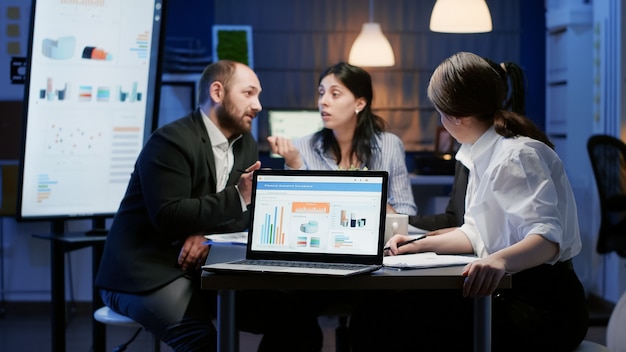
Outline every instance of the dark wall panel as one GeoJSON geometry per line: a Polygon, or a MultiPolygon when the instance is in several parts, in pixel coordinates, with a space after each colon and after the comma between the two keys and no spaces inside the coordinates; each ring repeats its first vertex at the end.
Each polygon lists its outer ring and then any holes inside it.
{"type": "MultiPolygon", "coordinates": [[[[520,0],[487,1],[493,20],[494,32],[479,34],[445,34],[431,32],[428,27],[434,0],[423,1],[405,0],[374,1],[373,21],[379,22],[395,53],[396,66],[388,68],[365,68],[371,73],[375,90],[373,106],[376,112],[390,123],[390,130],[402,137],[407,151],[433,150],[435,132],[439,121],[426,96],[426,88],[432,71],[445,58],[458,51],[471,51],[498,61],[520,61],[520,0]]],[[[316,92],[319,73],[326,67],[339,61],[347,61],[350,49],[363,24],[369,20],[369,2],[362,0],[318,0],[314,1],[294,0],[232,0],[214,2],[214,24],[252,25],[255,68],[264,90],[261,97],[264,108],[317,108],[316,92]]],[[[261,149],[266,149],[267,117],[265,112],[259,115],[259,136],[261,149]]]]}
{"type": "Polygon", "coordinates": [[[0,101],[0,160],[19,160],[20,156],[20,149],[22,133],[22,123],[23,103],[20,101],[0,101]]]}

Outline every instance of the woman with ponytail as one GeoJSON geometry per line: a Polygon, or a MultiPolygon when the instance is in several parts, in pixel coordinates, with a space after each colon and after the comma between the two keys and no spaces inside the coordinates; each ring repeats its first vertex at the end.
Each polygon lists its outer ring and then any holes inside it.
{"type": "MultiPolygon", "coordinates": [[[[409,222],[412,226],[429,231],[426,235],[437,235],[451,231],[463,224],[463,220],[465,209],[465,195],[467,186],[469,170],[458,160],[455,165],[454,179],[449,200],[444,213],[434,214],[420,214],[409,216],[409,222]]],[[[506,92],[506,97],[502,104],[503,109],[509,110],[521,115],[525,115],[525,76],[521,67],[515,63],[509,61],[498,63],[488,58],[484,58],[498,74],[505,86],[506,92]]]]}
{"type": "Polygon", "coordinates": [[[422,252],[435,252],[439,254],[475,254],[478,258],[464,268],[462,293],[409,291],[394,294],[383,301],[402,308],[390,309],[389,305],[379,303],[380,309],[370,306],[355,310],[351,318],[353,351],[366,350],[472,350],[472,297],[492,295],[492,351],[572,351],[586,336],[588,321],[584,290],[573,268],[571,260],[581,249],[575,199],[562,163],[545,134],[525,117],[503,107],[507,89],[496,68],[486,59],[468,52],[460,52],[443,61],[432,74],[427,94],[439,113],[443,125],[461,145],[455,158],[470,170],[466,194],[464,224],[457,229],[437,236],[430,236],[403,246],[397,246],[411,237],[397,234],[388,241],[388,255],[422,252]],[[512,290],[495,290],[498,283],[506,273],[512,274],[512,290]],[[413,338],[388,340],[389,336],[409,336],[413,338]]]}

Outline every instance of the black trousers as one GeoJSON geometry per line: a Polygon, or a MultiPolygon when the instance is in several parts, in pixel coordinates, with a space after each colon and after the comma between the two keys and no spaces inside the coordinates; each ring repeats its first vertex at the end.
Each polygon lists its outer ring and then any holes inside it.
{"type": "MultiPolygon", "coordinates": [[[[176,352],[197,351],[216,351],[217,333],[212,321],[216,315],[217,295],[216,291],[200,291],[199,282],[186,277],[182,277],[159,289],[145,294],[135,294],[104,290],[100,290],[104,303],[115,311],[128,316],[156,335],[176,352]]],[[[320,351],[323,344],[323,335],[318,323],[315,309],[311,308],[300,299],[298,292],[269,291],[242,291],[236,293],[236,312],[237,326],[239,330],[263,335],[258,351],[320,351]]]]}
{"type": "MultiPolygon", "coordinates": [[[[512,289],[495,291],[492,297],[492,351],[570,351],[576,348],[585,337],[588,326],[588,315],[584,290],[569,261],[553,265],[543,265],[512,275],[512,289]]],[[[384,350],[389,351],[473,351],[473,299],[461,297],[461,292],[432,290],[415,291],[375,292],[356,307],[350,321],[351,342],[354,351],[384,350]]]]}

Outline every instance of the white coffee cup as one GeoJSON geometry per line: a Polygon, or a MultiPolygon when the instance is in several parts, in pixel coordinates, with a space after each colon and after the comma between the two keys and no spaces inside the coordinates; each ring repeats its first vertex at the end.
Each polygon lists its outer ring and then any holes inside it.
{"type": "Polygon", "coordinates": [[[402,214],[389,213],[386,214],[385,233],[385,238],[384,242],[386,243],[392,236],[396,234],[400,234],[407,235],[408,233],[408,215],[402,214]]]}

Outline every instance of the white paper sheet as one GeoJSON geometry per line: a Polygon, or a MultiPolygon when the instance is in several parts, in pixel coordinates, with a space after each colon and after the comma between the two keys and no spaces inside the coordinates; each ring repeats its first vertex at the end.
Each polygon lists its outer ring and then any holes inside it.
{"type": "Polygon", "coordinates": [[[246,245],[248,240],[248,231],[238,232],[229,233],[215,234],[206,235],[204,236],[208,241],[206,242],[210,244],[221,245],[219,244],[228,245],[246,245]]]}
{"type": "Polygon", "coordinates": [[[405,269],[412,269],[451,266],[456,266],[465,265],[477,259],[475,256],[457,255],[438,255],[433,252],[427,252],[423,253],[409,254],[383,257],[383,266],[392,268],[405,269]]]}

